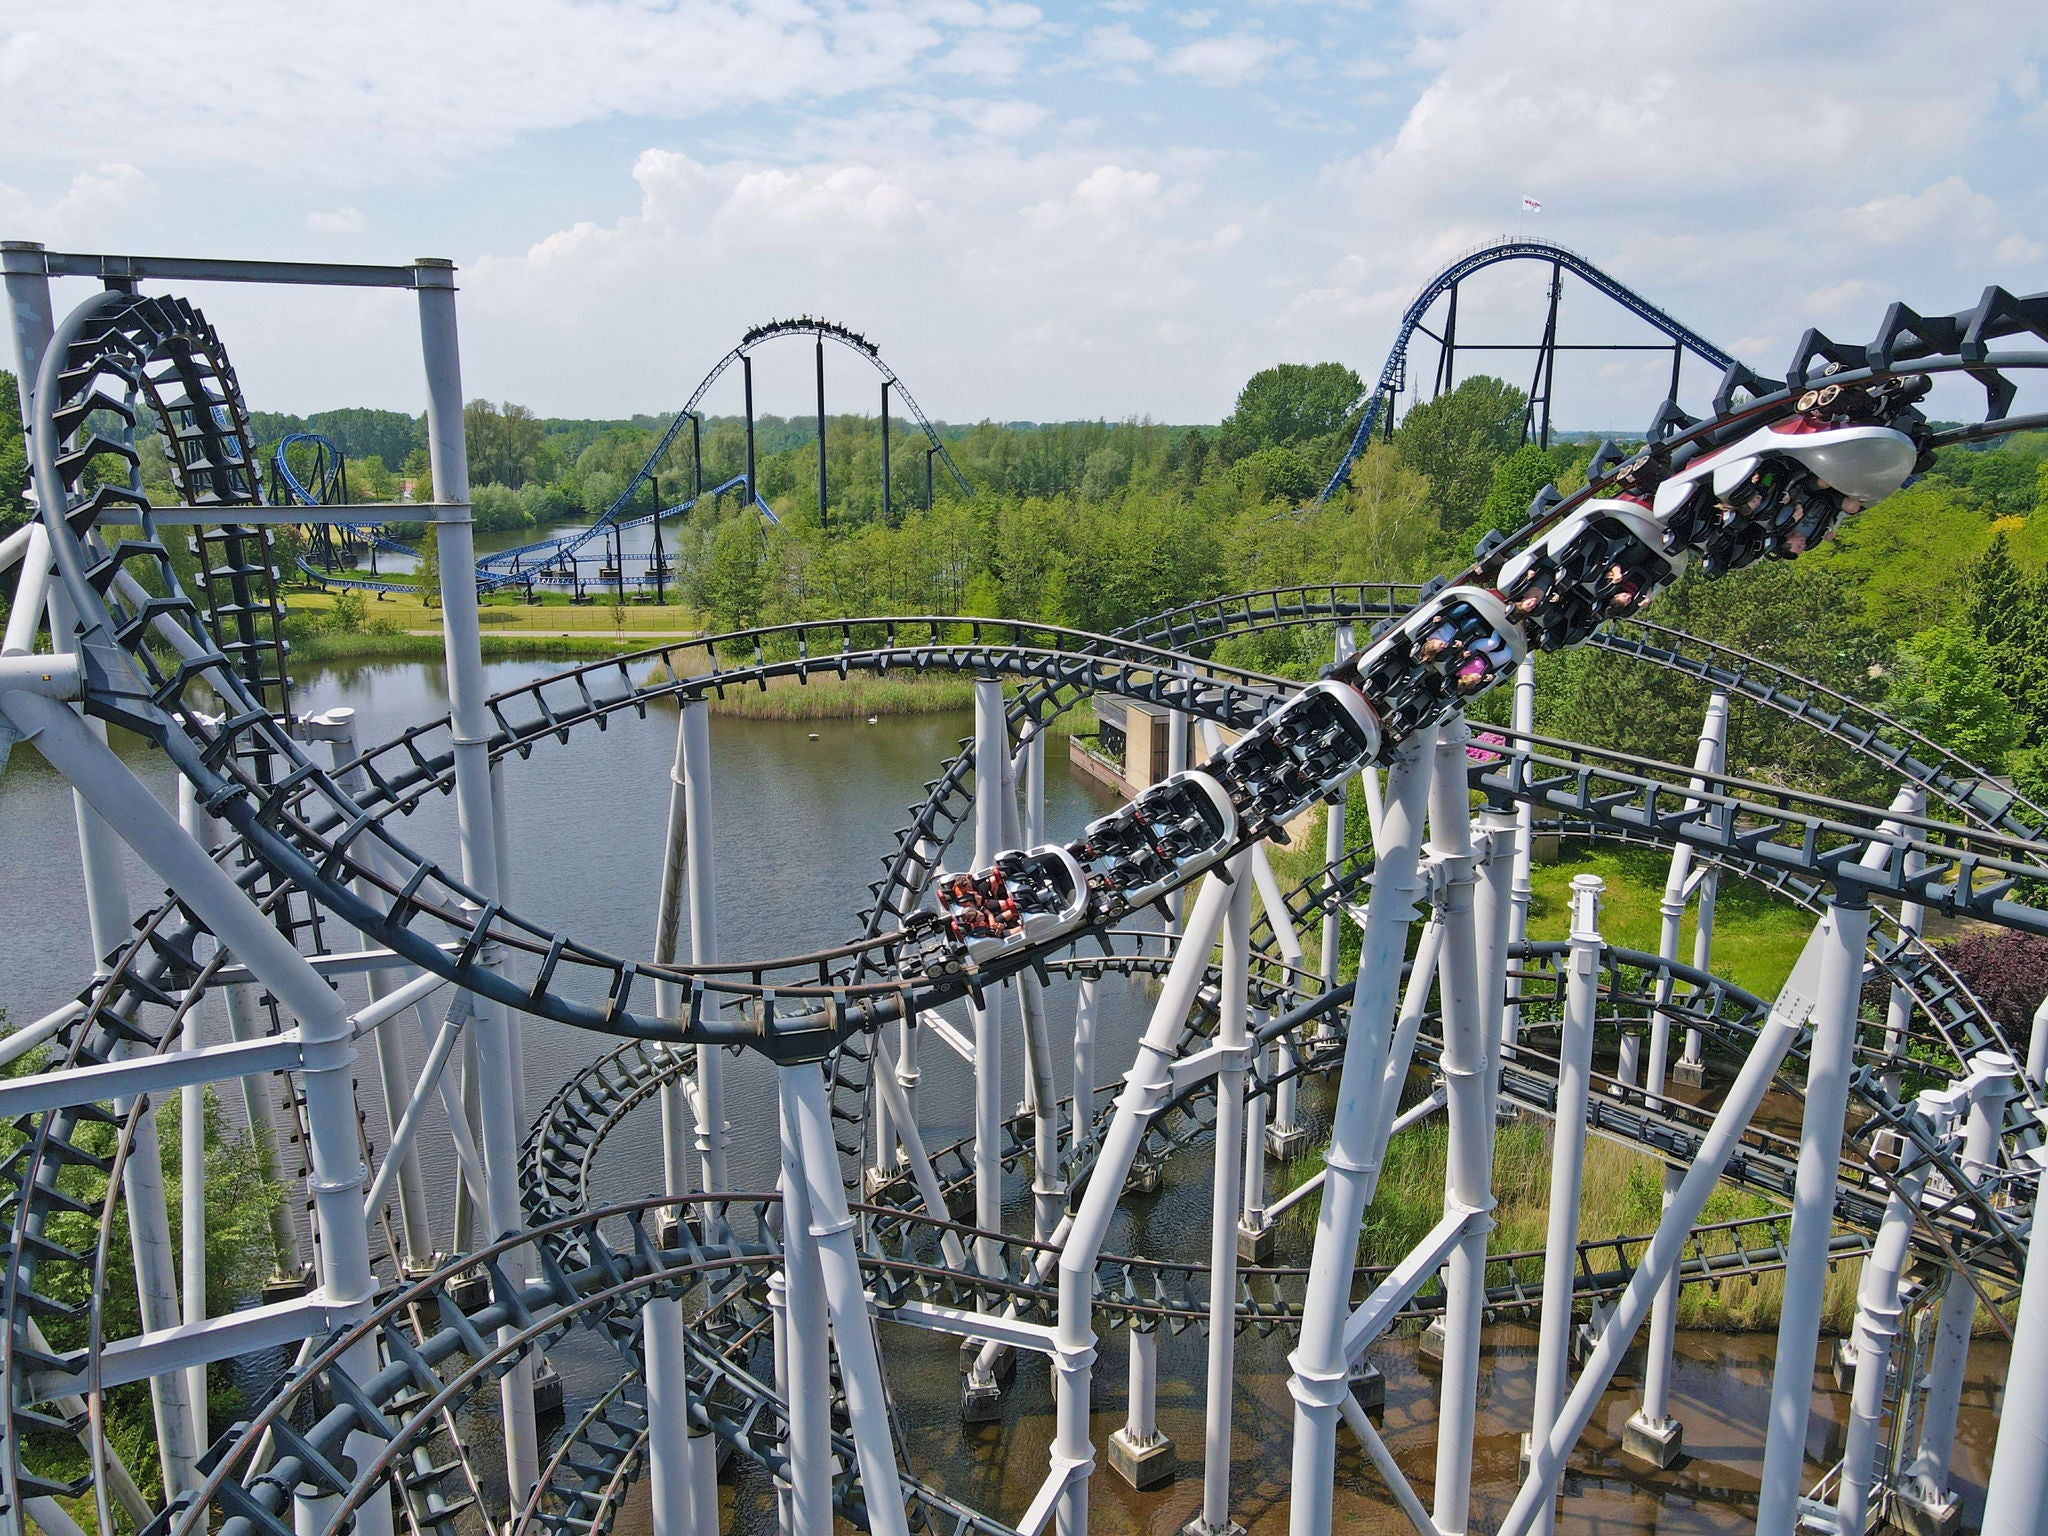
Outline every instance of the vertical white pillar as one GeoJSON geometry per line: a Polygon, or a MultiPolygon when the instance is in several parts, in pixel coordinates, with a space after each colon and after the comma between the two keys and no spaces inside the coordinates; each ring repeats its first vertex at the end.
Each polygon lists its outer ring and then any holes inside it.
{"type": "MultiPolygon", "coordinates": [[[[1241,1195],[1240,1148],[1246,1145],[1244,1095],[1248,1065],[1247,992],[1250,951],[1251,854],[1245,852],[1231,861],[1232,883],[1224,921],[1221,990],[1215,1045],[1219,1052],[1213,1173],[1208,1349],[1206,1381],[1203,1498],[1199,1516],[1184,1528],[1185,1536],[1220,1536],[1241,1530],[1230,1519],[1231,1436],[1234,1396],[1235,1305],[1237,1296],[1237,1225],[1241,1195]]],[[[1264,1150],[1254,1141],[1249,1156],[1262,1159],[1264,1150]]]]}
{"type": "MultiPolygon", "coordinates": [[[[1542,1445],[1555,1423],[1567,1392],[1581,1200],[1593,1040],[1603,942],[1598,925],[1604,882],[1595,875],[1574,876],[1565,1005],[1560,1035],[1559,1067],[1541,1314],[1530,1445],[1542,1445]]],[[[1543,1504],[1535,1528],[1539,1536],[1549,1536],[1555,1524],[1555,1500],[1543,1504]]]]}
{"type": "Polygon", "coordinates": [[[789,1431],[785,1451],[790,1463],[790,1536],[831,1536],[833,1521],[831,1494],[833,1463],[830,1435],[830,1372],[828,1312],[816,1244],[810,1232],[799,1129],[790,1101],[780,1103],[782,1233],[786,1315],[780,1352],[786,1369],[779,1385],[787,1405],[789,1431]]]}
{"type": "Polygon", "coordinates": [[[2002,1403],[1982,1525],[1983,1536],[2037,1536],[2048,1507],[2048,1245],[2037,1222],[2029,1252],[2002,1403]]]}
{"type": "MultiPolygon", "coordinates": [[[[432,479],[439,507],[436,517],[459,837],[464,880],[486,900],[499,898],[498,840],[489,759],[490,722],[482,664],[452,262],[420,260],[414,264],[427,390],[427,422],[432,479]]],[[[519,1187],[519,1028],[502,1003],[477,995],[473,1014],[491,1240],[524,1228],[519,1187]]],[[[529,1355],[512,1366],[500,1380],[510,1498],[519,1505],[539,1477],[539,1449],[532,1390],[535,1363],[529,1355]]],[[[517,1284],[530,1275],[531,1255],[516,1248],[501,1260],[508,1279],[517,1284]]],[[[486,945],[480,959],[487,967],[498,963],[494,945],[486,945]]],[[[518,1331],[508,1326],[500,1336],[508,1340],[518,1331]]]]}
{"type": "Polygon", "coordinates": [[[1069,1145],[1070,1155],[1076,1158],[1092,1131],[1095,1090],[1095,1045],[1099,982],[1090,975],[1078,982],[1073,1041],[1073,1072],[1069,1145]]]}
{"type": "MultiPolygon", "coordinates": [[[[685,859],[689,904],[690,959],[694,965],[710,965],[718,960],[715,829],[709,705],[699,698],[684,704],[680,726],[687,845],[685,859]]],[[[696,1098],[698,1147],[705,1190],[730,1190],[724,1084],[725,1062],[718,1046],[698,1045],[696,1049],[696,1098]]]]}
{"type": "Polygon", "coordinates": [[[1786,1246],[1785,1281],[1760,1490],[1758,1536],[1793,1536],[1804,1486],[1803,1464],[1849,1083],[1857,1023],[1863,956],[1869,913],[1858,888],[1840,891],[1830,905],[1812,1028],[1791,1229],[1786,1246]]]}
{"type": "MultiPolygon", "coordinates": [[[[1526,944],[1533,889],[1534,806],[1526,799],[1517,802],[1515,810],[1515,845],[1511,883],[1511,910],[1508,939],[1511,950],[1526,944]]],[[[1530,750],[1527,737],[1534,729],[1535,687],[1534,654],[1527,654],[1517,664],[1514,687],[1512,725],[1517,737],[1514,752],[1526,760],[1530,750]]],[[[1503,1021],[1503,1055],[1512,1060],[1521,1019],[1522,982],[1519,975],[1507,977],[1503,1021]]]]}
{"type": "MultiPolygon", "coordinates": [[[[998,1275],[1002,1263],[996,1235],[1002,1228],[1001,1137],[1005,1117],[1002,1096],[1002,993],[992,988],[970,1009],[975,1050],[974,1098],[976,1225],[985,1235],[976,1242],[977,1265],[984,1276],[998,1275]]],[[[1009,752],[1000,678],[982,677],[975,682],[976,765],[974,867],[985,868],[1002,848],[1003,767],[1009,752]]],[[[974,1385],[992,1390],[993,1382],[976,1380],[974,1385]]]]}
{"type": "Polygon", "coordinates": [[[1390,773],[1371,900],[1361,944],[1361,956],[1336,1104],[1299,1341],[1291,1357],[1290,1393],[1296,1399],[1290,1518],[1291,1536],[1325,1536],[1331,1526],[1336,1429],[1350,1385],[1343,1340],[1370,1172],[1362,1157],[1371,1138],[1410,926],[1414,920],[1423,813],[1429,787],[1436,731],[1427,727],[1400,744],[1390,773]]]}
{"type": "MultiPolygon", "coordinates": [[[[1927,1373],[1919,1443],[1901,1494],[1941,1521],[1959,1500],[1950,1487],[1950,1465],[1976,1304],[1975,1291],[1952,1271],[1943,1278],[1933,1353],[1927,1373]]],[[[2004,1112],[2014,1090],[2015,1063],[2002,1053],[1984,1052],[1971,1059],[1970,1105],[1959,1163],[1963,1174],[1978,1180],[1996,1169],[2004,1112]]]]}
{"type": "Polygon", "coordinates": [[[1481,956],[1473,903],[1474,871],[1466,749],[1471,734],[1462,717],[1454,715],[1441,727],[1430,800],[1430,851],[1445,879],[1440,910],[1444,933],[1439,985],[1444,1019],[1442,1063],[1450,1122],[1446,1206],[1472,1213],[1466,1233],[1445,1264],[1444,1348],[1441,1378],[1433,1520],[1444,1536],[1462,1536],[1467,1527],[1485,1284],[1485,1253],[1494,1202],[1491,1187],[1495,1127],[1493,1086],[1500,1035],[1484,1018],[1488,991],[1477,970],[1481,956]]]}
{"type": "Polygon", "coordinates": [[[1870,1502],[1875,1483],[1888,1371],[1901,1317],[1900,1285],[1928,1167],[1919,1160],[1901,1170],[1893,1186],[1874,1245],[1862,1271],[1854,1330],[1855,1370],[1836,1509],[1838,1531],[1846,1534],[1867,1531],[1870,1502]]]}

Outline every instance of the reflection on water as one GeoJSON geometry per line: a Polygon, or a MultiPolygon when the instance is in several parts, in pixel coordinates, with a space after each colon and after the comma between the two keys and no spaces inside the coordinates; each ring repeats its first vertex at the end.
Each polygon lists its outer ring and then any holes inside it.
{"type": "MultiPolygon", "coordinates": [[[[972,724],[965,714],[885,721],[790,724],[713,720],[721,947],[726,958],[796,952],[844,939],[904,809],[972,724]]],[[[617,952],[650,950],[676,717],[659,707],[644,721],[629,715],[508,764],[514,909],[617,952]]],[[[1765,1335],[1681,1334],[1673,1398],[1691,1456],[1669,1472],[1646,1472],[1621,1458],[1619,1433],[1640,1389],[1626,1381],[1607,1394],[1580,1451],[1558,1528],[1567,1532],[1729,1532],[1752,1529],[1774,1339],[1765,1335]]],[[[59,1004],[79,986],[91,967],[69,790],[28,748],[16,747],[0,788],[0,932],[7,936],[0,1002],[18,1023],[59,1004]]],[[[1047,1366],[1038,1356],[1021,1361],[1000,1424],[959,1426],[957,1349],[948,1339],[888,1324],[883,1330],[893,1392],[918,1474],[999,1517],[1018,1517],[1044,1477],[1052,1424],[1047,1366]]],[[[1288,1336],[1244,1334],[1237,1345],[1233,1516],[1255,1534],[1284,1531],[1293,1405],[1286,1390],[1288,1336]]],[[[1199,1504],[1205,1342],[1194,1332],[1161,1339],[1159,1421],[1185,1460],[1178,1482],[1137,1495],[1102,1464],[1092,1482],[1094,1528],[1107,1532],[1174,1533],[1199,1504]]],[[[1534,1364],[1534,1332],[1505,1327],[1490,1333],[1474,1459],[1473,1531],[1492,1530],[1511,1501],[1534,1364]]],[[[331,666],[309,674],[298,691],[301,709],[353,705],[366,744],[446,712],[443,669],[410,663],[331,666]]],[[[1110,1250],[1198,1259],[1206,1254],[1209,1194],[1202,1153],[1172,1160],[1164,1191],[1126,1202],[1110,1235],[1110,1250]]],[[[1388,1386],[1384,1432],[1407,1476],[1427,1501],[1434,1462],[1434,1377],[1408,1336],[1373,1351],[1388,1386]]],[[[773,1187],[774,1092],[764,1063],[734,1057],[729,1094],[734,1182],[744,1189],[773,1187]]],[[[1968,1520],[1980,1511],[2004,1347],[1978,1342],[1955,1457],[1968,1520]]],[[[613,1134],[595,1176],[600,1201],[658,1193],[658,1114],[651,1103],[613,1134]]],[[[536,1111],[561,1081],[611,1045],[604,1038],[528,1020],[522,1037],[529,1106],[536,1111]]],[[[1408,1528],[1347,1434],[1340,1436],[1338,1529],[1376,1536],[1408,1528]]],[[[967,1131],[971,1102],[964,1064],[936,1047],[923,1054],[926,1138],[936,1146],[967,1131]]],[[[1147,1004],[1139,983],[1103,983],[1101,1069],[1105,1081],[1122,1071],[1147,1004]]],[[[593,1338],[577,1338],[560,1351],[569,1423],[618,1377],[617,1355],[593,1338]]],[[[1125,1338],[1109,1334],[1097,1359],[1094,1440],[1099,1452],[1123,1419],[1125,1338]]],[[[1065,838],[1108,804],[1094,788],[1049,773],[1048,829],[1065,838]]],[[[1820,1374],[1808,1457],[1813,1477],[1838,1457],[1846,1402],[1820,1374]]],[[[434,1103],[420,1141],[440,1231],[452,1206],[454,1168],[434,1103]]],[[[435,801],[400,824],[404,839],[454,866],[453,803],[435,801]]],[[[759,1474],[733,1468],[726,1490],[734,1530],[767,1531],[773,1514],[759,1474]]],[[[155,795],[174,805],[174,784],[161,759],[129,741],[123,754],[155,795]]],[[[546,662],[487,666],[494,691],[557,670],[546,662]]],[[[1019,1030],[1005,1036],[1005,1090],[1014,1101],[1023,1081],[1019,1030]]],[[[1029,1230],[1029,1196],[1020,1183],[1005,1192],[1013,1230],[1029,1230]]],[[[130,892],[139,911],[159,885],[131,859],[130,892]]],[[[473,1441],[487,1453],[499,1440],[485,1413],[469,1414],[473,1441]]],[[[626,1536],[647,1536],[644,1489],[620,1525],[626,1536]]],[[[363,1099],[373,1140],[386,1134],[366,1066],[363,1099]]],[[[1071,1017],[1072,989],[1056,985],[1049,997],[1055,1027],[1071,1017]]],[[[1324,1110],[1313,1087],[1303,1097],[1311,1117],[1324,1110]]]]}

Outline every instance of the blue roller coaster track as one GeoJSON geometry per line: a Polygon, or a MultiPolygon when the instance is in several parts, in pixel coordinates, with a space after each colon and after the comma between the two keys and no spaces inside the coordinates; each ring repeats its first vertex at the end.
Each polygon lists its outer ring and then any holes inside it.
{"type": "Polygon", "coordinates": [[[1361,419],[1343,458],[1313,504],[1320,505],[1345,484],[1354,463],[1363,452],[1405,381],[1408,348],[1431,307],[1472,275],[1488,267],[1511,261],[1537,261],[1571,273],[1669,339],[1674,346],[1712,365],[1718,374],[1735,364],[1733,357],[1575,252],[1552,242],[1536,239],[1515,238],[1498,241],[1464,253],[1442,268],[1409,304],[1377,384],[1363,402],[1361,419]]]}

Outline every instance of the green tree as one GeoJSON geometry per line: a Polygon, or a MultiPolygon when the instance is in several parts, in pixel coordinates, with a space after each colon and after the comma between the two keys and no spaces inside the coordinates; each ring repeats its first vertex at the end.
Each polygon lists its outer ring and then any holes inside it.
{"type": "Polygon", "coordinates": [[[1550,453],[1534,444],[1524,444],[1497,464],[1474,532],[1481,535],[1490,530],[1510,535],[1523,527],[1528,519],[1528,509],[1535,496],[1555,479],[1558,468],[1550,453]]]}
{"type": "Polygon", "coordinates": [[[1313,365],[1283,364],[1257,372],[1242,388],[1233,411],[1223,422],[1218,440],[1226,462],[1233,462],[1265,448],[1300,447],[1350,430],[1366,391],[1356,372],[1338,362],[1313,365]]]}
{"type": "Polygon", "coordinates": [[[1900,718],[1981,768],[2002,773],[2022,738],[2023,720],[2000,686],[2000,662],[1982,635],[1948,625],[1917,635],[1904,649],[1888,680],[1889,705],[1900,718]]]}
{"type": "Polygon", "coordinates": [[[508,402],[500,406],[480,398],[466,405],[463,412],[468,464],[472,484],[497,484],[517,489],[533,477],[541,464],[545,428],[527,407],[508,402]]]}
{"type": "Polygon", "coordinates": [[[1408,466],[1430,482],[1430,504],[1442,529],[1455,546],[1477,522],[1493,484],[1494,468],[1517,448],[1527,400],[1521,390],[1492,377],[1472,376],[1448,394],[1411,408],[1394,434],[1394,444],[1408,466]]]}
{"type": "Polygon", "coordinates": [[[440,560],[438,548],[438,528],[430,522],[418,540],[415,584],[422,602],[429,607],[438,604],[440,597],[440,560]]]}
{"type": "Polygon", "coordinates": [[[429,455],[424,448],[411,450],[401,463],[400,479],[410,486],[412,499],[422,502],[433,501],[433,488],[429,455]]]}
{"type": "Polygon", "coordinates": [[[1279,502],[1289,506],[1298,506],[1312,499],[1320,487],[1316,474],[1302,454],[1290,447],[1273,446],[1263,448],[1239,460],[1235,468],[1246,499],[1253,505],[1279,502]]]}

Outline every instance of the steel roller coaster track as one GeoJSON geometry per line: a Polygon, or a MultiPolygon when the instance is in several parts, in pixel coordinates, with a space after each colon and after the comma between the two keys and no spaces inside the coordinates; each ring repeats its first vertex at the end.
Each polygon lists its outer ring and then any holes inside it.
{"type": "MultiPolygon", "coordinates": [[[[654,1041],[751,1044],[780,1060],[815,1059],[887,1021],[1060,957],[1086,929],[962,981],[906,972],[891,897],[918,890],[960,818],[927,810],[856,941],[811,955],[698,968],[619,960],[511,916],[396,840],[385,821],[453,783],[444,722],[362,755],[371,793],[349,796],[280,726],[178,580],[144,503],[96,470],[105,457],[134,457],[100,425],[145,397],[177,448],[176,475],[187,503],[223,514],[258,502],[239,391],[212,335],[189,305],[112,293],[74,313],[51,347],[39,387],[35,438],[37,483],[71,493],[44,506],[57,571],[80,616],[81,669],[90,712],[137,730],[172,759],[253,856],[242,883],[273,882],[270,899],[289,925],[291,898],[310,899],[421,969],[548,1019],[654,1041]],[[687,1019],[650,1018],[631,1007],[641,976],[673,981],[690,1001],[687,1019]],[[122,505],[140,515],[142,536],[106,544],[77,534],[122,505]],[[581,1005],[551,983],[564,965],[604,979],[608,1006],[581,1005]],[[476,961],[486,946],[505,946],[540,962],[530,987],[476,961]]],[[[681,1249],[652,1249],[641,1205],[556,1219],[412,1286],[326,1346],[255,1419],[226,1437],[199,1496],[163,1518],[181,1532],[216,1509],[231,1529],[281,1532],[292,1489],[306,1483],[337,1497],[331,1530],[462,1394],[563,1328],[595,1319],[610,1327],[644,1300],[761,1266],[764,1246],[706,1246],[680,1221],[681,1249]],[[351,1340],[377,1333],[393,1362],[373,1383],[353,1379],[337,1364],[351,1340]],[[494,1300],[472,1315],[451,1304],[444,1288],[463,1267],[488,1271],[494,1300]],[[378,1437],[387,1450],[353,1481],[335,1471],[347,1433],[378,1437]],[[492,1262],[520,1245],[532,1247],[544,1277],[519,1287],[492,1262]],[[317,1383],[334,1405],[304,1434],[284,1417],[317,1383]],[[569,1276],[548,1242],[574,1231],[588,1262],[569,1276]],[[436,1304],[441,1330],[417,1339],[391,1323],[436,1304]],[[605,1220],[631,1224],[630,1253],[597,1235],[605,1220]],[[281,1452],[261,1471],[251,1457],[266,1432],[281,1452]]],[[[1617,650],[1694,674],[1810,722],[1921,784],[1973,825],[1909,817],[1895,834],[1871,810],[1717,774],[1688,790],[1685,770],[1537,738],[1476,780],[1497,803],[1528,801],[1607,833],[1688,844],[1796,894],[1801,881],[1845,882],[2033,932],[2048,927],[2014,882],[2048,878],[2048,856],[2030,813],[1981,774],[1854,703],[1647,625],[1617,650]],[[1852,870],[1856,852],[1876,838],[1922,855],[1927,869],[1852,870]]],[[[1044,695],[1118,691],[1245,731],[1290,694],[1290,684],[1186,657],[1205,621],[1194,611],[1155,622],[1175,646],[946,617],[790,626],[720,640],[755,652],[737,668],[706,646],[712,672],[654,688],[634,683],[630,666],[683,648],[564,674],[493,702],[497,757],[662,696],[697,697],[774,678],[906,667],[1017,676],[1044,695]]],[[[2003,370],[2048,366],[2041,352],[1991,353],[1990,341],[2042,332],[2048,306],[1992,290],[1974,311],[1926,320],[1896,306],[1869,349],[1808,336],[1781,386],[1731,368],[1712,422],[1660,418],[1650,456],[1674,466],[1794,407],[1821,362],[1840,386],[1959,371],[1985,382],[1990,426],[2004,417],[2013,392],[2003,370]]],[[[44,1237],[60,1165],[89,1159],[73,1136],[82,1112],[46,1113],[14,1160],[5,1369],[17,1428],[70,1427],[61,1415],[34,1416],[35,1382],[85,1380],[98,1402],[98,1294],[84,1361],[39,1350],[25,1320],[63,1310],[37,1282],[38,1262],[89,1263],[44,1237]]],[[[175,899],[151,916],[62,1038],[68,1064],[109,1062],[119,1048],[162,1051],[222,960],[200,958],[198,920],[175,899]]],[[[966,1307],[1044,1305],[1043,1288],[869,1255],[879,1307],[913,1296],[966,1307]]],[[[737,1443],[773,1414],[773,1393],[732,1360],[734,1334],[698,1328],[691,1343],[706,1402],[743,1402],[745,1419],[705,1425],[737,1443]]],[[[1980,1268],[2016,1279],[2017,1240],[1993,1214],[1962,1201],[1926,1227],[1932,1241],[1964,1243],[1980,1268]]],[[[1939,968],[1898,944],[1949,1045],[1997,1040],[1981,1012],[1940,991],[1939,968]]],[[[1634,1106],[1602,1106],[1602,1126],[1683,1157],[1689,1133],[1673,1105],[1634,1106]]],[[[1673,1008],[1712,1033],[1732,992],[1708,976],[1678,975],[1691,989],[1673,1008]]],[[[1484,574],[1632,468],[1620,465],[1494,555],[1484,574]]],[[[929,1525],[1002,1529],[907,1482],[929,1525]]],[[[943,1225],[885,1205],[865,1214],[915,1240],[943,1225]]],[[[1542,1107],[1544,1074],[1518,1062],[1508,1091],[1542,1107]]],[[[1337,1006],[1334,990],[1293,1009],[1272,1036],[1337,1006]]],[[[46,1490],[8,1454],[9,1501],[46,1490]]],[[[136,1113],[131,1110],[108,1172],[116,1184],[136,1113]]],[[[1273,622],[1327,622],[1337,611],[1286,616],[1274,595],[1273,622]]],[[[1780,1167],[1763,1137],[1743,1169],[1780,1167]]],[[[1841,1213],[1869,1217],[1852,1176],[1841,1213]]],[[[928,807],[965,781],[949,768],[928,807]]],[[[766,1196],[754,1199],[753,1228],[767,1235],[766,1196]]],[[[1176,1112],[1199,1127],[1198,1091],[1176,1112]]],[[[1880,1119],[1895,1111],[1861,1082],[1880,1119]]],[[[1524,963],[1539,973],[1546,947],[1532,946],[1524,963]]]]}

